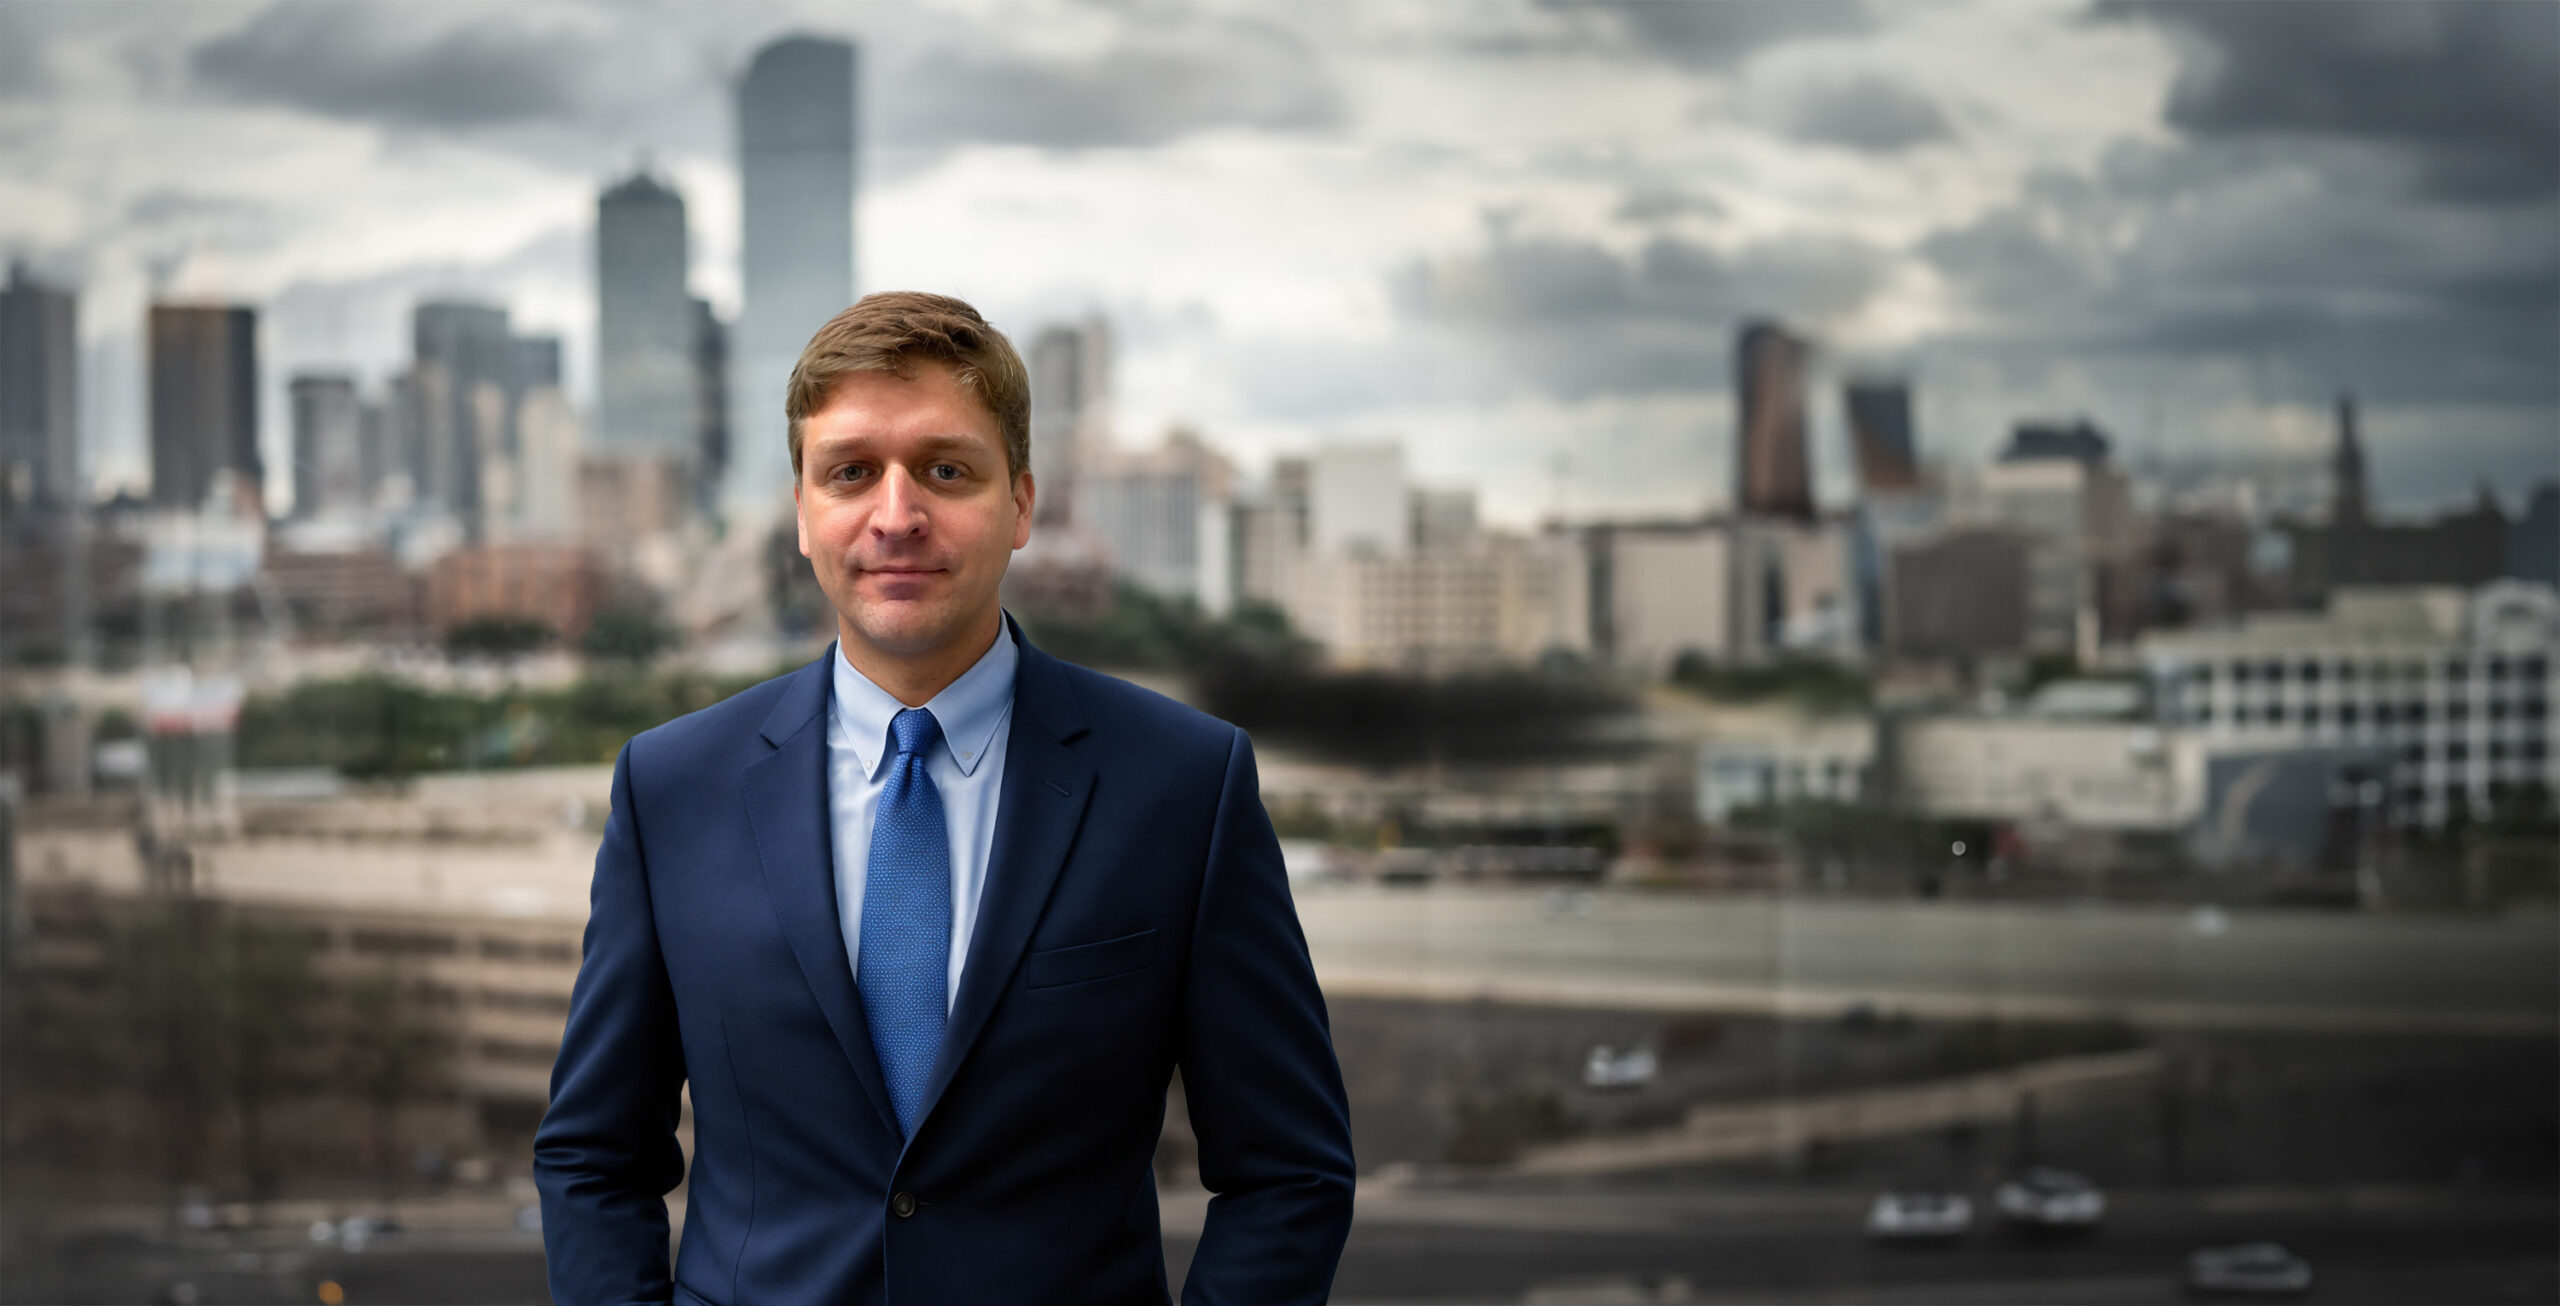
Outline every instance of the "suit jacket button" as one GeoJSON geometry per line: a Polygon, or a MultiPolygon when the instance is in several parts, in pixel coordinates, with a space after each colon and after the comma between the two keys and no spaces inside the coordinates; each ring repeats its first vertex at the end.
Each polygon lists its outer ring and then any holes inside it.
{"type": "Polygon", "coordinates": [[[894,1194],[890,1203],[891,1212],[900,1219],[911,1217],[916,1211],[918,1204],[917,1200],[911,1192],[900,1191],[894,1194]]]}

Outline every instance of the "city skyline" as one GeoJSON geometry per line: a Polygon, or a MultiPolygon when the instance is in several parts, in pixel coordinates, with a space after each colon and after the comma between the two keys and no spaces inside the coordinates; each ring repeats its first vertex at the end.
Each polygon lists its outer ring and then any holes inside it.
{"type": "Polygon", "coordinates": [[[1935,458],[1981,459],[2019,419],[2093,417],[2136,467],[2161,456],[2323,457],[2336,392],[2359,394],[2378,512],[2405,513],[2548,471],[2560,254],[2552,10],[2459,5],[2341,10],[2333,24],[2271,24],[2257,10],[1535,6],[1384,10],[1344,23],[1250,7],[1175,19],[1027,8],[866,10],[853,24],[780,5],[617,25],[592,8],[191,8],[158,20],[37,5],[0,16],[0,148],[9,159],[0,243],[82,293],[84,445],[95,476],[140,483],[140,312],[152,289],[260,306],[265,458],[286,456],[284,377],[327,366],[374,381],[397,365],[410,306],[461,292],[567,338],[571,394],[593,394],[592,203],[635,151],[650,150],[694,210],[696,290],[725,315],[739,302],[733,87],[755,48],[803,29],[862,44],[861,288],[929,283],[970,296],[1016,336],[1099,311],[1115,324],[1124,441],[1187,423],[1247,466],[1331,438],[1401,438],[1424,477],[1478,476],[1492,518],[1691,510],[1719,497],[1732,456],[1731,328],[1766,313],[1817,343],[1808,396],[1819,495],[1836,502],[1850,482],[1839,378],[1878,369],[1911,378],[1917,442],[1935,458]],[[2386,104],[2351,94],[2369,76],[2404,84],[2386,104]],[[1577,455],[1559,495],[1552,456],[1577,455]]]}

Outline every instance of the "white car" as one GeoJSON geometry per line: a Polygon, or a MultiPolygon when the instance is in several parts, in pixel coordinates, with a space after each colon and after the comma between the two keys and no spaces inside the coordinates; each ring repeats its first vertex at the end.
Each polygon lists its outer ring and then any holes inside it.
{"type": "Polygon", "coordinates": [[[1583,1081],[1586,1087],[1598,1089],[1637,1088],[1649,1083],[1655,1076],[1658,1067],[1656,1055],[1650,1049],[1638,1048],[1619,1053],[1608,1045],[1600,1045],[1591,1049],[1584,1066],[1583,1081]]]}
{"type": "Polygon", "coordinates": [[[1971,1201],[1961,1194],[1945,1191],[1894,1191],[1880,1194],[1871,1206],[1865,1225],[1868,1236],[1881,1241],[1941,1241],[1961,1238],[1971,1227],[1973,1213],[1971,1201]]]}
{"type": "Polygon", "coordinates": [[[2199,1294],[2268,1297],[2289,1297],[2306,1293],[2312,1284],[2312,1272],[2307,1262],[2280,1245],[2272,1243],[2255,1243],[2228,1247],[2200,1249],[2190,1254],[2186,1284],[2189,1290],[2199,1294]]]}
{"type": "Polygon", "coordinates": [[[2021,1228],[2071,1232],[2093,1228],[2103,1220],[2106,1208],[2105,1195],[2081,1175],[2049,1167],[2035,1167],[2000,1185],[1995,1194],[1995,1204],[2003,1219],[2021,1228]]]}

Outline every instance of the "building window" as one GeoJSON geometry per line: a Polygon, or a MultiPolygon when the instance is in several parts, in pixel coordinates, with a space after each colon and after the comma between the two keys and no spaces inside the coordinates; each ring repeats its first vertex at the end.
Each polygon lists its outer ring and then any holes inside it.
{"type": "Polygon", "coordinates": [[[2449,743],[2446,747],[2446,760],[2451,763],[2464,763],[2468,761],[2469,751],[2467,743],[2459,741],[2449,743]]]}
{"type": "Polygon", "coordinates": [[[2487,660],[2486,668],[2488,678],[2493,681],[2502,681],[2507,677],[2508,665],[2504,657],[2493,657],[2487,660]]]}
{"type": "Polygon", "coordinates": [[[2403,755],[2409,763],[2423,763],[2425,756],[2424,744],[2412,743],[2404,746],[2403,755]]]}
{"type": "Polygon", "coordinates": [[[2505,761],[2506,749],[2503,741],[2492,739],[2487,746],[2487,759],[2493,763],[2505,761]]]}
{"type": "Polygon", "coordinates": [[[2503,699],[2492,699],[2487,705],[2487,718],[2492,721],[2501,721],[2505,719],[2507,705],[2503,699]]]}
{"type": "Polygon", "coordinates": [[[2243,726],[2251,723],[2252,717],[2250,709],[2245,705],[2239,705],[2234,708],[2232,715],[2232,721],[2234,725],[2243,726]]]}
{"type": "Polygon", "coordinates": [[[2321,679],[2321,664],[2316,661],[2306,660],[2299,665],[2298,674],[2303,683],[2310,684],[2318,684],[2321,679]]]}
{"type": "Polygon", "coordinates": [[[2545,717],[2547,710],[2546,700],[2539,697],[2529,697],[2521,701],[2519,708],[2520,715],[2526,720],[2539,721],[2545,717]]]}
{"type": "Polygon", "coordinates": [[[2284,704],[2279,701],[2268,705],[2265,709],[2264,714],[2265,719],[2271,723],[2281,723],[2286,720],[2287,710],[2284,704]]]}
{"type": "Polygon", "coordinates": [[[2469,718],[2469,709],[2467,703],[2457,701],[2448,705],[2447,718],[2448,722],[2455,724],[2461,724],[2467,722],[2469,718]]]}
{"type": "Polygon", "coordinates": [[[2304,724],[2315,726],[2321,724],[2322,718],[2322,710],[2317,704],[2304,706],[2301,719],[2304,724]]]}
{"type": "Polygon", "coordinates": [[[2339,720],[2341,725],[2352,728],[2360,724],[2360,718],[2361,714],[2358,705],[2350,703],[2341,706],[2339,710],[2339,720]]]}
{"type": "Polygon", "coordinates": [[[2522,660],[2520,672],[2522,678],[2531,681],[2544,680],[2546,673],[2545,659],[2539,655],[2533,655],[2522,660]]]}
{"type": "Polygon", "coordinates": [[[2458,684],[2467,682],[2469,675],[2469,664],[2462,660],[2450,660],[2445,665],[2445,677],[2452,682],[2458,684]]]}
{"type": "Polygon", "coordinates": [[[2529,738],[2520,743],[2520,755],[2524,760],[2538,762],[2546,758],[2546,742],[2540,738],[2529,738]]]}
{"type": "Polygon", "coordinates": [[[2423,701],[2415,701],[2404,705],[2402,712],[2403,720],[2410,723],[2424,725],[2429,719],[2429,710],[2423,701]]]}
{"type": "Polygon", "coordinates": [[[2235,683],[2246,684],[2252,680],[2252,667],[2244,662],[2236,662],[2231,665],[2230,674],[2235,683]]]}
{"type": "Polygon", "coordinates": [[[2358,665],[2351,661],[2342,661],[2337,667],[2337,679],[2342,682],[2354,682],[2358,677],[2358,665]]]}
{"type": "Polygon", "coordinates": [[[2285,679],[2285,670],[2282,663],[2275,661],[2268,661],[2262,665],[2263,678],[2271,684],[2281,685],[2285,679]]]}

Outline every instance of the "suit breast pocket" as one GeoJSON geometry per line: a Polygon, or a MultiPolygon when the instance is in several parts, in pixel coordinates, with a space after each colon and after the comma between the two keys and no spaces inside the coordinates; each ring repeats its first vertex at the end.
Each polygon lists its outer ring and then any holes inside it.
{"type": "Polygon", "coordinates": [[[1021,984],[1026,990],[1053,988],[1113,978],[1146,969],[1154,963],[1157,931],[1148,929],[1115,938],[1092,943],[1036,950],[1025,955],[1021,972],[1021,984]]]}

